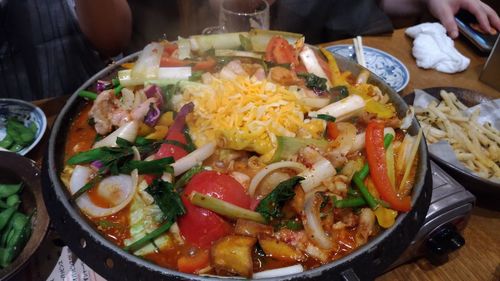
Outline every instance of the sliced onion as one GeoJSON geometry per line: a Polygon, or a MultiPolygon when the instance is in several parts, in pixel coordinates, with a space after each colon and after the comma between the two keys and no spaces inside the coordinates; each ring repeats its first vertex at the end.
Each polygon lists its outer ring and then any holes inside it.
{"type": "Polygon", "coordinates": [[[91,162],[90,166],[92,166],[90,167],[97,171],[102,168],[104,167],[104,165],[102,161],[98,160],[91,162]]]}
{"type": "Polygon", "coordinates": [[[280,162],[272,163],[261,170],[253,177],[249,187],[248,192],[250,196],[254,196],[257,187],[264,177],[265,177],[270,173],[275,170],[283,168],[289,168],[299,172],[301,172],[307,169],[302,163],[291,161],[282,161],[280,162]]]}
{"type": "Polygon", "coordinates": [[[412,121],[414,118],[414,110],[413,106],[409,106],[408,111],[407,109],[406,116],[402,119],[401,123],[400,128],[404,130],[408,129],[411,125],[412,121]]]}
{"type": "Polygon", "coordinates": [[[116,141],[118,137],[126,140],[130,142],[134,142],[136,138],[139,127],[139,122],[135,120],[127,123],[123,125],[112,133],[94,144],[93,148],[106,147],[116,147],[117,145],[116,141]]]}
{"type": "Polygon", "coordinates": [[[327,80],[327,87],[329,88],[332,86],[330,80],[322,68],[315,53],[312,49],[307,46],[304,46],[302,50],[299,54],[299,56],[307,70],[307,72],[312,73],[319,77],[324,78],[327,80]]]}
{"type": "Polygon", "coordinates": [[[334,246],[332,241],[325,232],[322,226],[320,216],[320,209],[322,198],[316,193],[306,197],[306,201],[304,205],[304,209],[305,217],[304,227],[305,231],[308,236],[315,244],[321,248],[326,249],[330,249],[334,246]]]}
{"type": "Polygon", "coordinates": [[[303,189],[306,193],[312,190],[316,187],[320,185],[323,181],[335,175],[336,171],[330,161],[323,157],[321,159],[314,163],[312,167],[306,170],[298,175],[305,178],[300,183],[303,189]]]}
{"type": "Polygon", "coordinates": [[[141,160],[141,156],[139,151],[137,147],[136,146],[132,146],[131,148],[133,152],[133,160],[141,161],[139,160],[141,160]]]}
{"type": "MultiPolygon", "coordinates": [[[[132,176],[122,174],[122,175],[111,176],[104,179],[96,186],[98,194],[109,199],[114,200],[115,205],[113,207],[107,208],[100,207],[94,204],[86,194],[81,195],[75,202],[82,211],[91,217],[101,217],[114,214],[121,210],[130,203],[135,193],[137,184],[137,180],[134,181],[132,176]],[[122,195],[118,199],[117,195],[122,195]]],[[[91,169],[85,166],[77,165],[74,170],[70,180],[70,190],[73,195],[75,193],[89,181],[92,173],[91,169]]]]}
{"type": "Polygon", "coordinates": [[[328,98],[319,98],[303,97],[305,98],[301,98],[300,101],[301,103],[314,109],[317,109],[322,108],[326,106],[330,103],[330,99],[328,98]]]}
{"type": "Polygon", "coordinates": [[[295,265],[286,267],[263,271],[252,274],[252,278],[256,279],[269,278],[279,277],[281,276],[290,275],[303,272],[304,270],[303,266],[299,264],[295,265]]]}
{"type": "Polygon", "coordinates": [[[195,166],[199,164],[203,161],[211,156],[214,152],[216,147],[216,143],[208,143],[185,156],[173,163],[172,166],[174,170],[174,176],[177,176],[185,172],[195,166]]]}
{"type": "Polygon", "coordinates": [[[189,79],[189,78],[192,74],[192,72],[191,67],[160,67],[158,71],[158,79],[189,79]]]}

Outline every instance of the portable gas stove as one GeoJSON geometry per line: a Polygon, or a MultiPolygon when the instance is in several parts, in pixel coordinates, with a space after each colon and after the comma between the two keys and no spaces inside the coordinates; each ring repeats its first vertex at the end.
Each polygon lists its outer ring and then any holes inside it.
{"type": "Polygon", "coordinates": [[[458,249],[466,243],[460,233],[466,226],[475,202],[475,196],[468,191],[435,163],[431,160],[431,166],[433,181],[433,189],[430,206],[423,225],[410,245],[397,261],[390,266],[387,271],[413,259],[424,256],[432,263],[438,265],[447,261],[448,254],[458,249]]]}

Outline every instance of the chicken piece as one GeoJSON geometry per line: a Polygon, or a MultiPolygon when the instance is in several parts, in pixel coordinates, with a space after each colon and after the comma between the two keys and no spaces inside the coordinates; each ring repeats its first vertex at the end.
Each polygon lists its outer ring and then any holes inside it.
{"type": "Polygon", "coordinates": [[[372,235],[374,231],[375,221],[375,216],[372,210],[368,208],[362,208],[359,217],[359,224],[358,226],[356,236],[355,234],[356,243],[358,247],[365,244],[368,240],[368,238],[372,235]]]}
{"type": "Polygon", "coordinates": [[[272,67],[269,71],[268,79],[271,81],[287,86],[294,85],[299,85],[304,82],[303,81],[297,77],[295,73],[292,71],[288,69],[283,67],[278,66],[276,67],[272,67]]]}

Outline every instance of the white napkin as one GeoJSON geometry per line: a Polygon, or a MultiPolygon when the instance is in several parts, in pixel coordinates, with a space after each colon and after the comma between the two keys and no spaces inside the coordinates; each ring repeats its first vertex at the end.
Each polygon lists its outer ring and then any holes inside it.
{"type": "Polygon", "coordinates": [[[405,33],[414,39],[412,52],[416,60],[417,66],[426,69],[432,68],[445,73],[453,73],[460,72],[466,69],[470,63],[470,59],[462,55],[455,49],[453,40],[447,36],[445,28],[439,23],[423,23],[406,29],[405,33]]]}

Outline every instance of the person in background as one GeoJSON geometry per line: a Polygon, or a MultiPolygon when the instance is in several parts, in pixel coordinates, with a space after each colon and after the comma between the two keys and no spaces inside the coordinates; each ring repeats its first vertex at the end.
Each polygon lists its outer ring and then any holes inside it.
{"type": "MultiPolygon", "coordinates": [[[[0,0],[0,97],[22,99],[28,101],[71,94],[87,79],[105,66],[104,61],[82,33],[69,5],[67,0],[0,0]]],[[[100,53],[107,50],[99,49],[100,53]]],[[[104,6],[107,1],[102,1],[104,6]]],[[[123,8],[127,8],[126,2],[123,8]]],[[[109,42],[110,45],[116,42],[109,42]]],[[[124,42],[123,46],[129,43],[124,42]]]]}
{"type": "MultiPolygon", "coordinates": [[[[105,65],[106,59],[122,53],[127,54],[139,50],[150,41],[161,39],[175,40],[177,35],[186,36],[200,32],[205,27],[217,24],[214,9],[220,0],[162,0],[0,0],[0,97],[10,97],[31,100],[71,94],[87,79],[105,65]]],[[[271,28],[303,33],[309,43],[317,43],[355,36],[387,32],[393,30],[389,16],[404,16],[418,13],[426,8],[443,23],[452,38],[458,37],[458,30],[453,18],[460,8],[471,12],[478,20],[482,29],[491,32],[500,29],[500,20],[496,12],[487,5],[477,0],[309,0],[269,0],[272,8],[271,28]]]]}

